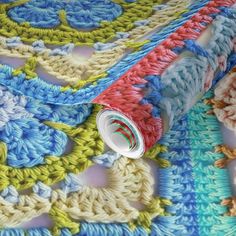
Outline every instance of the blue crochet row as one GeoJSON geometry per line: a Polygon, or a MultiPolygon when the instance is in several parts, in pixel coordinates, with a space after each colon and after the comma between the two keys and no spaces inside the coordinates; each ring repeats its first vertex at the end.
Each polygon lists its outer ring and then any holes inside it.
{"type": "Polygon", "coordinates": [[[7,144],[8,155],[7,156],[7,165],[14,167],[32,167],[39,164],[43,164],[45,156],[50,155],[61,156],[65,150],[68,139],[66,134],[58,130],[56,130],[47,126],[42,123],[44,121],[50,121],[62,123],[73,126],[83,123],[90,113],[92,105],[81,105],[69,106],[49,105],[43,104],[38,101],[23,96],[11,91],[0,85],[0,140],[7,144]]]}
{"type": "Polygon", "coordinates": [[[211,0],[201,0],[203,1],[198,1],[194,4],[190,6],[189,12],[184,14],[182,18],[174,21],[166,27],[159,32],[153,35],[151,39],[150,38],[151,42],[143,46],[141,50],[135,53],[130,54],[118,63],[108,71],[109,76],[105,78],[98,80],[96,85],[89,85],[75,92],[71,90],[61,92],[61,86],[50,85],[37,77],[30,80],[26,80],[24,74],[17,76],[12,76],[12,68],[6,66],[0,67],[0,83],[8,87],[10,87],[20,92],[25,95],[38,99],[47,103],[70,104],[83,103],[87,103],[91,102],[94,98],[100,94],[106,89],[123,74],[127,71],[142,58],[154,48],[168,37],[172,33],[183,24],[189,20],[193,15],[207,4],[211,0]]]}
{"type": "MultiPolygon", "coordinates": [[[[227,235],[234,235],[232,234],[227,234],[230,230],[230,221],[223,216],[227,211],[225,207],[220,205],[221,200],[231,196],[231,191],[228,173],[226,169],[219,169],[213,166],[216,160],[223,158],[223,154],[219,153],[215,153],[215,147],[223,143],[220,129],[220,125],[215,116],[213,116],[206,113],[212,108],[201,101],[182,119],[173,126],[172,130],[168,132],[160,142],[169,147],[168,152],[159,156],[172,162],[172,174],[168,176],[168,180],[176,177],[175,181],[171,182],[171,188],[165,189],[160,189],[160,195],[167,198],[171,195],[171,199],[174,204],[167,209],[169,212],[178,217],[176,224],[185,226],[185,230],[181,232],[176,231],[174,235],[183,236],[193,236],[212,235],[216,236],[227,235]],[[219,225],[224,225],[223,230],[219,231],[215,228],[219,225]]],[[[212,97],[212,91],[209,91],[203,99],[212,97]]],[[[167,181],[166,173],[163,173],[163,180],[167,181]]]]}

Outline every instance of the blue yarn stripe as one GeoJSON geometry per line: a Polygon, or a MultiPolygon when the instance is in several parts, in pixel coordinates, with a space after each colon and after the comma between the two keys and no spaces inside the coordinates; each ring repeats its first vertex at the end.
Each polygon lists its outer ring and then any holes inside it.
{"type": "Polygon", "coordinates": [[[176,185],[172,184],[174,189],[171,196],[169,191],[167,194],[159,193],[166,198],[170,198],[173,203],[173,206],[169,207],[168,212],[180,217],[177,220],[176,224],[185,226],[186,230],[188,236],[195,236],[199,235],[197,216],[196,208],[197,208],[193,174],[193,168],[191,158],[191,149],[189,136],[188,127],[187,117],[186,116],[175,125],[174,126],[171,131],[168,132],[160,142],[168,147],[168,153],[160,155],[161,157],[166,159],[170,161],[173,167],[172,175],[176,176],[175,177],[176,185]]]}

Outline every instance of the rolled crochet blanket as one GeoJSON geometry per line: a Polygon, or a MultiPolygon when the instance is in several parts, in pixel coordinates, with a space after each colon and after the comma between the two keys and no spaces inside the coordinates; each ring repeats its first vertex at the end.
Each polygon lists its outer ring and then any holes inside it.
{"type": "Polygon", "coordinates": [[[191,235],[228,235],[236,230],[232,227],[234,220],[222,217],[228,210],[220,202],[227,206],[233,202],[227,180],[227,173],[221,160],[225,153],[217,119],[212,113],[215,104],[211,88],[228,73],[236,63],[236,0],[168,0],[80,0],[0,0],[0,224],[0,235],[82,235],[100,236],[191,235]],[[108,184],[101,188],[83,185],[77,174],[96,164],[107,168],[108,184]],[[50,227],[27,227],[31,220],[45,214],[53,221],[50,227]],[[158,167],[157,184],[146,159],[158,167]],[[116,152],[106,149],[104,141],[116,152]],[[134,206],[137,201],[141,205],[140,209],[134,206]],[[205,100],[198,101],[203,95],[205,100]],[[212,166],[219,160],[217,167],[212,166]]]}

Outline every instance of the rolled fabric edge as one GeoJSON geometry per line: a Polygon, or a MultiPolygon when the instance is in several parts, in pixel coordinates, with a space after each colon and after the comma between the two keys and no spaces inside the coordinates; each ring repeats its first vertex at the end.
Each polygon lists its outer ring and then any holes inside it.
{"type": "MultiPolygon", "coordinates": [[[[203,32],[194,40],[184,40],[184,45],[180,47],[176,47],[172,50],[167,49],[165,56],[157,57],[161,52],[163,44],[158,46],[145,58],[151,58],[151,54],[156,61],[154,69],[152,59],[150,67],[144,59],[105,91],[92,102],[101,104],[111,111],[115,110],[119,111],[122,116],[127,118],[126,121],[131,121],[133,127],[141,133],[144,144],[144,152],[156,144],[167,130],[173,125],[173,121],[183,116],[212,86],[217,74],[225,72],[228,58],[231,52],[235,51],[234,42],[235,44],[236,33],[231,29],[236,25],[235,16],[233,16],[234,9],[230,8],[232,12],[226,11],[221,14],[204,29],[207,32],[203,32]],[[183,77],[179,74],[179,78],[175,88],[171,83],[174,73],[172,73],[181,60],[187,64],[183,66],[183,75],[190,64],[195,65],[194,69],[194,76],[191,80],[191,71],[187,71],[187,81],[182,81],[183,77]],[[181,88],[183,93],[191,95],[194,101],[190,103],[185,100],[183,108],[174,110],[173,120],[169,115],[175,101],[179,107],[182,101],[178,99],[179,93],[175,96],[174,92],[181,88]],[[169,56],[172,58],[170,63],[163,69],[157,68],[164,58],[169,56]],[[167,122],[163,119],[163,115],[162,111],[166,112],[165,117],[170,120],[167,122]],[[198,87],[193,92],[192,87],[195,82],[198,87]],[[209,36],[209,30],[206,29],[209,27],[213,34],[209,36]],[[182,52],[188,52],[187,54],[181,55],[182,52]],[[142,68],[142,64],[146,65],[146,68],[142,68]],[[158,47],[160,47],[160,51],[157,51],[158,47]],[[169,78],[169,82],[165,81],[169,78]],[[200,71],[202,73],[195,73],[200,71]],[[213,22],[213,28],[211,23],[213,22]]],[[[140,153],[135,156],[135,152],[125,156],[135,158],[141,157],[140,153]]],[[[111,148],[121,154],[124,154],[123,150],[111,148]]],[[[103,138],[106,143],[111,142],[108,137],[103,138]]],[[[127,139],[127,143],[132,146],[131,141],[127,139]]],[[[182,100],[186,99],[185,95],[182,100]]],[[[125,125],[130,126],[127,122],[125,125]]]]}
{"type": "Polygon", "coordinates": [[[99,132],[103,140],[111,149],[124,156],[135,159],[141,157],[145,151],[145,147],[143,137],[140,131],[134,122],[123,114],[117,111],[105,109],[98,113],[96,118],[97,126],[99,132]]]}

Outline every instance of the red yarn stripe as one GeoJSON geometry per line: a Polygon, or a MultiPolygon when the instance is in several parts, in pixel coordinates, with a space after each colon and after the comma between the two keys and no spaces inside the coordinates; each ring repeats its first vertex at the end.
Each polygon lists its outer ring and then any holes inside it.
{"type": "Polygon", "coordinates": [[[145,150],[147,150],[153,146],[163,135],[163,126],[162,119],[153,117],[152,112],[153,106],[150,104],[139,104],[145,95],[143,90],[132,85],[148,83],[144,78],[149,75],[161,75],[163,72],[178,56],[173,50],[175,47],[184,47],[184,40],[189,39],[196,40],[200,35],[213,20],[209,15],[213,13],[217,13],[221,11],[216,7],[225,6],[230,6],[236,3],[236,0],[213,0],[200,10],[188,21],[174,32],[165,40],[144,57],[106,90],[93,100],[93,102],[104,105],[110,109],[116,110],[122,113],[135,122],[135,123],[143,136],[145,145],[145,150]],[[207,25],[200,24],[205,22],[207,25]]]}

